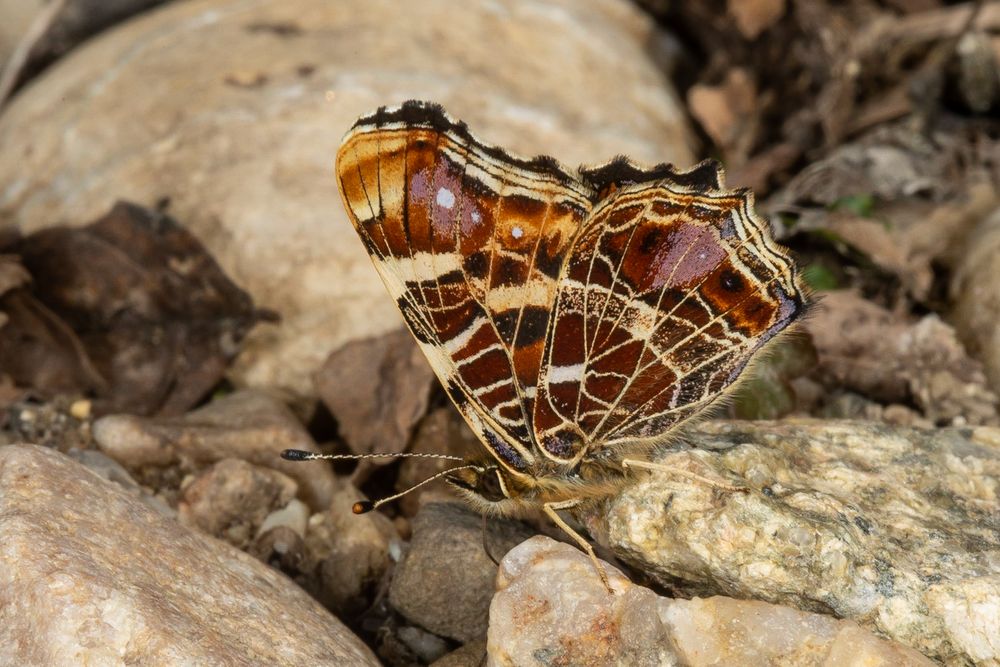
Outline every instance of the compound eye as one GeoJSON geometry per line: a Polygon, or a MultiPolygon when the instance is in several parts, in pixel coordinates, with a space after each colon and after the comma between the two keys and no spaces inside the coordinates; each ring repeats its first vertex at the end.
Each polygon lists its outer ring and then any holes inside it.
{"type": "Polygon", "coordinates": [[[503,492],[503,485],[500,476],[499,470],[490,470],[480,475],[480,484],[477,490],[484,499],[491,502],[498,502],[507,498],[503,492]]]}

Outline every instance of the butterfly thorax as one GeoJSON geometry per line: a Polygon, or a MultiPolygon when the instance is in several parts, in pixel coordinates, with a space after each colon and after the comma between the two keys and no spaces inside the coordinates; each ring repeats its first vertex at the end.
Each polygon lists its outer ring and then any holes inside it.
{"type": "Polygon", "coordinates": [[[518,516],[544,505],[574,499],[582,501],[597,500],[615,494],[625,482],[624,470],[603,459],[585,459],[571,465],[561,465],[548,461],[541,461],[528,472],[511,471],[492,460],[484,459],[448,477],[448,481],[464,497],[483,513],[500,516],[518,516]]]}

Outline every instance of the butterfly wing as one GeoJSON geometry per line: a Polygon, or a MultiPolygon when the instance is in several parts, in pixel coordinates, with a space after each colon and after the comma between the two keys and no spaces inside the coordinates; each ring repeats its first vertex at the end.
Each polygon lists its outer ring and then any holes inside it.
{"type": "MultiPolygon", "coordinates": [[[[567,258],[560,280],[541,371],[533,423],[536,440],[550,458],[566,460],[582,456],[587,447],[658,441],[667,430],[708,405],[734,382],[755,352],[802,313],[805,301],[791,259],[773,240],[765,223],[754,215],[750,191],[724,191],[720,169],[710,162],[691,170],[617,189],[594,186],[609,193],[592,211],[567,258]]],[[[589,174],[599,181],[605,174],[589,174]]]]}
{"type": "Polygon", "coordinates": [[[524,471],[533,463],[531,419],[539,368],[560,269],[566,253],[592,205],[590,190],[549,158],[520,160],[475,139],[463,124],[450,119],[437,105],[409,102],[395,109],[383,109],[360,119],[346,137],[338,153],[336,170],[344,204],[378,271],[443,385],[470,425],[502,464],[524,471]]]}

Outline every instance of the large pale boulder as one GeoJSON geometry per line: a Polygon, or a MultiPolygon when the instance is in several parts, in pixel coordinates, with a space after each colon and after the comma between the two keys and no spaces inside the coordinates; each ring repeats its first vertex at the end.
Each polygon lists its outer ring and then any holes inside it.
{"type": "Polygon", "coordinates": [[[58,452],[35,446],[0,446],[0,643],[0,665],[173,665],[184,664],[379,665],[369,649],[328,611],[282,574],[227,544],[187,528],[151,508],[125,490],[58,452]]]}
{"type": "Polygon", "coordinates": [[[533,0],[399,3],[392,0],[195,0],[169,4],[129,21],[83,45],[18,94],[0,118],[0,224],[31,231],[58,223],[81,224],[98,217],[120,197],[148,205],[169,201],[169,212],[193,230],[237,283],[251,292],[257,304],[280,311],[283,323],[256,329],[234,374],[239,383],[280,384],[311,394],[310,377],[330,351],[350,340],[398,327],[401,322],[345,216],[332,177],[332,162],[341,137],[360,113],[410,98],[438,100],[486,139],[523,153],[546,152],[573,166],[627,152],[642,161],[692,162],[682,113],[655,53],[670,52],[653,22],[629,3],[618,0],[533,0]]]}
{"type": "Polygon", "coordinates": [[[688,595],[718,595],[761,600],[845,618],[948,664],[998,664],[1000,653],[1000,428],[986,427],[923,430],[867,422],[792,420],[777,422],[707,422],[693,429],[686,438],[699,448],[662,454],[656,460],[668,468],[678,468],[745,488],[741,491],[724,490],[659,471],[641,474],[601,511],[588,518],[593,531],[605,534],[615,554],[645,574],[688,595]]]}
{"type": "Polygon", "coordinates": [[[610,594],[596,575],[591,561],[577,548],[537,535],[511,550],[502,561],[497,580],[497,592],[491,603],[487,648],[490,667],[507,667],[542,663],[551,665],[645,667],[687,666],[692,667],[765,667],[770,665],[821,666],[866,665],[872,667],[931,667],[934,663],[912,649],[881,639],[853,622],[763,602],[722,597],[689,600],[664,598],[627,580],[616,569],[606,566],[614,593],[610,594]]]}

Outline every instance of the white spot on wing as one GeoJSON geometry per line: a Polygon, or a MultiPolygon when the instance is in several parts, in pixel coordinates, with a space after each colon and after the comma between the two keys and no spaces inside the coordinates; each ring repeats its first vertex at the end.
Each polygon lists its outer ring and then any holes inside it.
{"type": "Polygon", "coordinates": [[[547,379],[548,383],[555,384],[569,382],[577,382],[581,381],[584,371],[583,363],[566,366],[554,366],[549,368],[547,379]]]}
{"type": "Polygon", "coordinates": [[[512,236],[516,239],[520,239],[524,233],[521,227],[515,226],[512,230],[512,236]]]}
{"type": "Polygon", "coordinates": [[[441,206],[447,209],[451,209],[454,205],[455,201],[455,195],[449,190],[441,186],[438,191],[436,197],[436,203],[441,206]]]}

